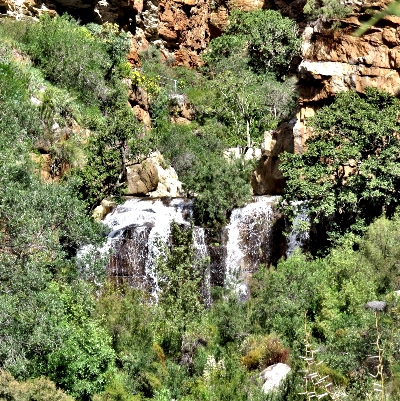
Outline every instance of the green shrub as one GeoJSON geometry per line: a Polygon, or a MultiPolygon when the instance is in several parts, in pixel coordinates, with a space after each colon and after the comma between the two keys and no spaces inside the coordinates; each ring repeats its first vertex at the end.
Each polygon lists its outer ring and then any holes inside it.
{"type": "Polygon", "coordinates": [[[399,221],[400,216],[397,212],[390,221],[385,215],[381,217],[371,224],[368,228],[365,235],[360,243],[360,251],[362,256],[363,262],[371,265],[375,273],[379,294],[384,294],[396,290],[400,288],[400,254],[400,250],[398,245],[400,240],[399,221]]]}
{"type": "Polygon", "coordinates": [[[196,165],[194,175],[187,183],[187,187],[196,194],[194,206],[194,211],[197,221],[204,225],[213,225],[224,224],[227,220],[231,211],[235,208],[244,206],[251,198],[251,187],[249,181],[252,163],[241,158],[229,160],[219,156],[219,158],[210,158],[196,165]]]}
{"type": "Polygon", "coordinates": [[[19,382],[12,377],[13,376],[6,371],[0,371],[0,399],[10,401],[73,401],[73,398],[56,388],[56,384],[48,379],[43,377],[23,382],[19,382]]]}
{"type": "Polygon", "coordinates": [[[109,56],[100,40],[93,37],[87,29],[78,25],[72,18],[66,15],[59,17],[51,18],[47,13],[40,17],[40,21],[29,26],[23,40],[33,61],[44,73],[45,77],[54,83],[63,87],[75,90],[88,103],[97,103],[99,99],[106,100],[108,89],[105,79],[106,75],[112,64],[109,56]]]}
{"type": "MultiPolygon", "coordinates": [[[[315,130],[307,141],[307,149],[302,155],[285,153],[281,156],[280,170],[287,180],[284,198],[288,205],[295,200],[306,201],[308,214],[317,234],[314,238],[314,251],[326,250],[347,232],[357,236],[364,233],[367,226],[385,210],[389,217],[393,215],[400,199],[398,195],[400,189],[399,172],[399,153],[400,145],[397,133],[399,129],[400,102],[393,95],[368,87],[364,96],[353,92],[344,92],[337,95],[333,104],[324,107],[318,111],[308,124],[315,130]]],[[[293,206],[286,206],[285,213],[290,214],[293,206]]]]}
{"type": "MultiPolygon", "coordinates": [[[[269,10],[259,10],[247,12],[237,10],[233,10],[230,17],[230,22],[226,30],[223,35],[215,40],[215,45],[211,40],[209,53],[206,53],[205,60],[212,65],[218,64],[221,59],[230,59],[236,64],[234,57],[241,59],[243,55],[248,57],[248,63],[255,72],[263,74],[267,73],[271,73],[279,77],[284,77],[287,73],[290,64],[295,56],[299,54],[300,45],[301,41],[298,34],[297,24],[288,18],[282,16],[279,11],[269,10]]],[[[246,62],[245,57],[242,61],[246,62]]]]}
{"type": "Polygon", "coordinates": [[[322,15],[325,19],[339,19],[344,17],[352,12],[352,7],[345,4],[339,0],[307,0],[303,10],[304,14],[308,14],[311,18],[315,19],[322,15]]]}

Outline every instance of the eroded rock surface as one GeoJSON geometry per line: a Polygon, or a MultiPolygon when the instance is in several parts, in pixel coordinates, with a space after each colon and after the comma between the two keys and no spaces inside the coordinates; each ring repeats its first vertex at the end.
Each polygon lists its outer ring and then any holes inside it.
{"type": "Polygon", "coordinates": [[[305,29],[303,35],[302,53],[303,59],[298,69],[300,98],[299,100],[300,108],[294,130],[299,139],[294,151],[301,152],[304,147],[304,143],[310,132],[305,125],[306,119],[314,114],[323,105],[332,102],[336,94],[342,91],[354,90],[360,93],[364,93],[367,87],[375,87],[395,95],[400,94],[400,17],[391,16],[387,17],[361,37],[354,37],[353,33],[361,23],[363,18],[362,14],[355,15],[341,21],[342,26],[341,30],[334,30],[324,29],[321,22],[317,22],[314,26],[310,26],[305,29]]]}
{"type": "Polygon", "coordinates": [[[126,166],[127,188],[126,195],[145,195],[157,188],[159,182],[158,171],[156,167],[151,160],[147,159],[142,162],[131,165],[126,166]]]}

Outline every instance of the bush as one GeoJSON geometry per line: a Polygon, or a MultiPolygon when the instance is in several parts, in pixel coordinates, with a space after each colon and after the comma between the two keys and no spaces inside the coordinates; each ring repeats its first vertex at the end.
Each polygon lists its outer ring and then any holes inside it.
{"type": "Polygon", "coordinates": [[[365,235],[360,242],[360,251],[363,262],[368,264],[373,268],[379,294],[383,294],[400,289],[400,254],[400,250],[398,246],[400,239],[400,228],[399,224],[400,216],[398,211],[390,221],[385,215],[381,217],[371,224],[368,228],[365,235]]]}
{"type": "Polygon", "coordinates": [[[243,356],[241,360],[242,364],[249,370],[254,370],[258,369],[262,370],[269,366],[278,363],[286,363],[289,357],[289,349],[283,347],[283,343],[275,336],[271,335],[269,336],[250,336],[246,338],[241,347],[243,356]]]}
{"type": "Polygon", "coordinates": [[[209,53],[206,53],[205,60],[212,65],[218,65],[220,59],[228,58],[235,62],[234,57],[241,59],[246,62],[244,57],[248,56],[248,63],[255,72],[260,74],[271,73],[280,78],[285,76],[294,57],[299,54],[301,40],[298,34],[297,24],[288,18],[282,16],[279,11],[269,10],[259,10],[247,12],[237,10],[233,10],[230,17],[230,22],[223,36],[215,40],[215,44],[211,40],[209,53]]]}
{"type": "Polygon", "coordinates": [[[344,17],[352,12],[352,7],[345,4],[339,0],[307,0],[303,10],[304,13],[315,19],[321,16],[327,19],[339,19],[344,17]]]}
{"type": "Polygon", "coordinates": [[[72,401],[74,399],[55,387],[57,386],[51,381],[43,377],[27,381],[28,382],[19,382],[12,377],[12,375],[5,371],[0,371],[0,399],[10,401],[72,401]]]}
{"type": "Polygon", "coordinates": [[[196,165],[194,175],[187,183],[187,187],[196,194],[194,206],[195,219],[202,225],[216,225],[226,223],[231,211],[235,208],[244,206],[251,198],[251,187],[249,181],[252,163],[241,158],[229,160],[219,156],[219,158],[210,158],[196,165]]]}
{"type": "Polygon", "coordinates": [[[44,72],[45,77],[54,83],[68,89],[74,89],[87,103],[97,103],[99,99],[106,100],[108,90],[105,78],[108,71],[112,66],[111,61],[101,41],[93,37],[87,29],[79,26],[72,18],[66,15],[59,17],[51,18],[48,14],[44,14],[38,23],[29,26],[23,40],[26,45],[27,50],[35,64],[44,72]]]}

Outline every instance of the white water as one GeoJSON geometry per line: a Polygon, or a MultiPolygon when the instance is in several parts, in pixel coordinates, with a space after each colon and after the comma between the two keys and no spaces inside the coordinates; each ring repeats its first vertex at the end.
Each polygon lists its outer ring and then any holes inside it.
{"type": "Polygon", "coordinates": [[[114,263],[110,263],[110,275],[120,277],[123,281],[126,277],[129,283],[129,276],[140,274],[144,275],[143,282],[139,287],[150,287],[152,293],[156,298],[158,290],[158,281],[156,269],[156,260],[162,258],[164,246],[168,243],[171,231],[171,224],[174,222],[187,225],[190,219],[192,209],[191,203],[181,199],[173,199],[168,206],[160,200],[152,200],[135,198],[127,200],[124,204],[120,205],[104,219],[104,223],[112,230],[108,236],[106,247],[114,249],[116,254],[123,243],[124,247],[124,260],[118,260],[118,254],[114,259],[114,263]],[[136,271],[140,265],[142,270],[136,271]]]}
{"type": "Polygon", "coordinates": [[[228,237],[226,247],[227,254],[225,263],[226,273],[225,285],[235,288],[241,297],[247,297],[248,290],[245,284],[247,276],[257,271],[261,260],[267,256],[269,239],[274,216],[274,205],[278,197],[270,196],[264,196],[262,197],[256,197],[254,202],[248,204],[242,208],[233,210],[231,215],[230,222],[225,228],[228,237]]]}
{"type": "Polygon", "coordinates": [[[204,229],[200,227],[195,227],[193,234],[193,245],[195,249],[196,265],[197,269],[202,269],[206,263],[207,267],[205,272],[202,285],[202,293],[204,301],[207,307],[211,305],[211,275],[209,263],[209,254],[208,249],[206,244],[205,235],[204,229]]]}
{"type": "MultiPolygon", "coordinates": [[[[163,251],[170,242],[171,224],[175,222],[181,225],[189,225],[192,218],[192,202],[179,197],[168,202],[157,199],[133,198],[120,205],[102,221],[111,229],[104,251],[114,249],[108,268],[108,275],[114,278],[118,283],[127,282],[133,286],[150,291],[157,300],[158,282],[156,267],[156,260],[163,257],[163,251]]],[[[223,230],[219,239],[214,237],[212,243],[219,242],[217,246],[213,245],[212,255],[206,243],[206,235],[203,228],[194,227],[193,244],[195,248],[196,262],[200,268],[204,268],[204,261],[211,258],[211,262],[205,272],[202,289],[203,297],[207,304],[211,302],[210,289],[211,283],[233,287],[242,299],[247,298],[248,292],[247,284],[252,274],[258,270],[261,265],[269,263],[273,252],[271,230],[275,220],[274,206],[278,197],[254,197],[254,202],[232,212],[230,222],[223,230]]]]}
{"type": "Polygon", "coordinates": [[[305,202],[294,202],[293,205],[295,208],[295,216],[293,222],[292,229],[288,237],[287,246],[286,257],[288,257],[297,249],[302,247],[306,242],[309,238],[309,231],[304,229],[304,226],[307,226],[309,222],[309,219],[306,213],[307,208],[305,202]]]}

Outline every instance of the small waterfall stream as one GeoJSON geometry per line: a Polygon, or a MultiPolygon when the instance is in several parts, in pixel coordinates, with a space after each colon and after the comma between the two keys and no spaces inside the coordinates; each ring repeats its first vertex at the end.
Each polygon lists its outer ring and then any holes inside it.
{"type": "Polygon", "coordinates": [[[259,266],[267,263],[270,252],[271,228],[275,216],[274,205],[276,202],[276,197],[263,196],[255,198],[255,202],[248,204],[242,208],[233,210],[230,218],[230,222],[225,229],[227,236],[225,268],[225,285],[235,288],[241,296],[247,297],[247,286],[242,284],[248,281],[246,276],[250,275],[258,270],[259,266]]]}
{"type": "MultiPolygon", "coordinates": [[[[233,211],[228,225],[217,232],[211,240],[209,232],[200,227],[194,227],[193,243],[197,261],[209,260],[209,266],[205,276],[202,293],[206,303],[211,302],[210,289],[212,285],[232,286],[243,297],[247,296],[247,284],[252,274],[258,270],[260,266],[269,264],[285,254],[287,245],[282,242],[283,235],[279,226],[275,209],[276,197],[262,196],[254,198],[254,202],[233,211]]],[[[111,230],[103,252],[111,248],[112,253],[108,267],[108,275],[118,283],[126,282],[135,287],[150,291],[156,298],[158,288],[156,266],[157,259],[163,257],[163,248],[169,244],[172,222],[189,226],[193,215],[193,202],[183,198],[163,199],[133,198],[118,206],[103,221],[111,230]]]]}
{"type": "Polygon", "coordinates": [[[159,199],[155,200],[150,200],[139,198],[133,198],[118,206],[111,214],[107,215],[103,222],[112,230],[108,236],[106,247],[114,249],[109,263],[108,274],[116,279],[117,283],[127,282],[141,289],[151,289],[152,293],[156,296],[158,286],[156,268],[156,260],[162,256],[163,248],[168,242],[171,230],[171,225],[174,221],[179,224],[189,224],[192,213],[192,202],[182,199],[172,199],[168,205],[159,199]]]}

